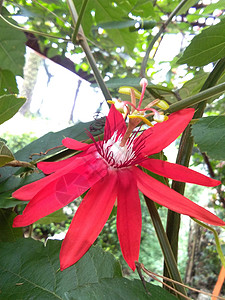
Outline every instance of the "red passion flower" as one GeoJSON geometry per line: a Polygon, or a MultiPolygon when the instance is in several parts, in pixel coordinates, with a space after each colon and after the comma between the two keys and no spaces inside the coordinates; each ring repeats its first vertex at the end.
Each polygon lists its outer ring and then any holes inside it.
{"type": "Polygon", "coordinates": [[[219,185],[220,181],[210,178],[183,166],[152,158],[151,155],[159,152],[166,147],[179,136],[193,117],[194,109],[188,108],[171,114],[166,121],[157,124],[141,133],[134,131],[126,141],[124,146],[120,145],[127,128],[121,113],[116,110],[113,104],[106,119],[104,134],[104,139],[96,142],[92,136],[94,144],[86,144],[66,137],[62,142],[65,147],[83,152],[64,160],[56,162],[40,162],[37,166],[46,174],[52,174],[37,181],[22,187],[13,193],[13,197],[22,200],[30,200],[22,215],[18,215],[14,220],[13,227],[19,227],[29,225],[49,214],[65,206],[88,190],[75,214],[61,248],[60,257],[61,271],[77,262],[86,252],[96,239],[104,226],[116,202],[117,202],[117,232],[123,256],[130,268],[135,271],[135,263],[138,259],[140,245],[142,221],[139,191],[157,203],[174,211],[213,225],[225,225],[223,221],[213,214],[142,171],[141,167],[160,175],[179,181],[193,183],[210,187],[219,185]]]}

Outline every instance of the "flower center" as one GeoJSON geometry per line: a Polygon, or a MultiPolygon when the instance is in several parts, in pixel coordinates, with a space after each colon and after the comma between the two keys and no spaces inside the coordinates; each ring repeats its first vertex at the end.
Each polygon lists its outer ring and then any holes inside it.
{"type": "Polygon", "coordinates": [[[118,134],[117,130],[109,140],[103,142],[101,149],[100,154],[105,160],[109,165],[115,168],[127,167],[128,166],[135,160],[136,156],[135,152],[133,149],[133,143],[131,140],[126,143],[123,147],[120,146],[122,139],[122,135],[117,136],[119,135],[118,134]]]}

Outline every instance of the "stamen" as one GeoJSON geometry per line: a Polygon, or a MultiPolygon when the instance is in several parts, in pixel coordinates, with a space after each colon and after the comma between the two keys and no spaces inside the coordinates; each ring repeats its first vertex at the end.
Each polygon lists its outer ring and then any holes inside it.
{"type": "Polygon", "coordinates": [[[136,89],[132,87],[127,86],[123,86],[119,88],[118,92],[122,94],[131,95],[131,89],[134,91],[135,95],[136,98],[139,99],[141,98],[141,93],[136,89]]]}
{"type": "Polygon", "coordinates": [[[156,106],[164,110],[167,110],[169,108],[169,104],[165,101],[163,100],[159,100],[157,104],[155,104],[156,106]]]}
{"type": "Polygon", "coordinates": [[[140,119],[146,124],[151,127],[153,127],[153,125],[148,119],[143,116],[139,115],[129,115],[128,117],[131,119],[135,118],[140,119]]]}

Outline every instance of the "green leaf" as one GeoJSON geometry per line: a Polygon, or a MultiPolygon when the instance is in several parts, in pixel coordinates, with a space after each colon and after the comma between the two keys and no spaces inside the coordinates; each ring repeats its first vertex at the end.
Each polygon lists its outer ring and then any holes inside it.
{"type": "Polygon", "coordinates": [[[52,223],[60,223],[67,220],[67,218],[65,214],[63,213],[63,209],[59,209],[61,210],[56,211],[49,215],[43,218],[42,218],[36,222],[34,223],[39,224],[44,224],[46,225],[52,223]]]}
{"type": "Polygon", "coordinates": [[[15,76],[11,71],[7,70],[1,70],[0,68],[0,95],[7,94],[16,94],[18,93],[18,89],[16,80],[15,76]]]}
{"type": "Polygon", "coordinates": [[[207,6],[204,10],[204,14],[209,14],[215,12],[213,11],[217,9],[220,10],[224,10],[225,4],[225,0],[221,0],[215,3],[213,3],[207,6]]]}
{"type": "Polygon", "coordinates": [[[185,83],[179,91],[179,96],[180,94],[181,99],[185,99],[189,97],[198,93],[202,87],[204,83],[208,76],[208,74],[204,72],[200,72],[196,74],[195,75],[191,80],[190,80],[185,83]]]}
{"type": "Polygon", "coordinates": [[[4,166],[4,165],[13,160],[14,160],[14,157],[12,153],[9,149],[5,144],[4,142],[0,141],[0,167],[4,166]]]}
{"type": "Polygon", "coordinates": [[[197,123],[192,126],[192,134],[194,137],[194,141],[195,141],[202,152],[206,152],[211,158],[221,160],[225,160],[225,150],[224,152],[225,146],[225,116],[212,116],[208,117],[205,117],[200,119],[197,123]]]}
{"type": "Polygon", "coordinates": [[[21,106],[25,103],[26,99],[24,98],[18,98],[14,95],[2,95],[4,96],[0,96],[0,124],[4,123],[6,121],[14,116],[21,106]]]}
{"type": "Polygon", "coordinates": [[[20,239],[13,243],[0,243],[0,273],[1,299],[13,300],[18,299],[28,300],[33,299],[91,300],[116,300],[138,300],[160,300],[164,299],[171,300],[175,300],[176,298],[160,287],[152,285],[147,283],[147,287],[152,295],[146,293],[140,280],[129,280],[121,277],[121,271],[118,263],[109,252],[103,252],[101,248],[94,246],[74,265],[61,272],[59,269],[59,253],[61,245],[60,241],[49,240],[45,248],[41,242],[30,239],[20,239]]]}
{"type": "Polygon", "coordinates": [[[181,15],[186,13],[189,8],[196,4],[196,0],[190,0],[186,1],[186,2],[179,11],[178,13],[181,15]]]}
{"type": "MultiPolygon", "coordinates": [[[[22,229],[20,228],[13,228],[12,226],[13,220],[16,216],[16,213],[14,212],[10,209],[0,209],[0,242],[10,242],[15,241],[19,238],[23,237],[22,229]]],[[[0,299],[1,297],[1,292],[0,294],[0,299]]]]}
{"type": "Polygon", "coordinates": [[[0,68],[10,70],[15,75],[23,76],[23,68],[25,61],[24,54],[25,56],[25,48],[26,38],[24,33],[14,28],[5,22],[1,19],[0,20],[0,68]]]}
{"type": "Polygon", "coordinates": [[[225,29],[225,19],[222,19],[221,22],[204,30],[198,35],[194,37],[190,44],[186,49],[183,54],[183,55],[178,61],[179,64],[187,64],[190,66],[203,66],[211,62],[217,61],[219,59],[225,57],[225,37],[224,33],[225,29]]]}

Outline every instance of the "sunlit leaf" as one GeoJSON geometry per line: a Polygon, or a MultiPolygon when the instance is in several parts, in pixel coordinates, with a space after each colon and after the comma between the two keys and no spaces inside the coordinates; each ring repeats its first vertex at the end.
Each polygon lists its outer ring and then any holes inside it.
{"type": "MultiPolygon", "coordinates": [[[[8,70],[4,70],[0,69],[0,95],[6,94],[16,94],[18,93],[18,89],[16,80],[15,76],[12,72],[8,70]]],[[[0,66],[1,68],[1,64],[0,62],[0,66]]]]}
{"type": "Polygon", "coordinates": [[[202,31],[199,35],[195,36],[189,45],[184,52],[182,57],[178,61],[178,63],[183,64],[187,64],[190,66],[203,66],[211,62],[214,62],[221,58],[225,57],[225,37],[224,33],[225,29],[225,19],[222,19],[221,22],[202,31]]]}
{"type": "Polygon", "coordinates": [[[5,144],[4,142],[0,141],[0,167],[4,166],[4,165],[13,160],[14,160],[14,157],[12,153],[9,149],[5,144]]]}
{"type": "Polygon", "coordinates": [[[19,31],[8,24],[1,19],[0,20],[0,68],[10,70],[14,75],[18,75],[22,76],[23,74],[23,69],[25,61],[24,54],[25,56],[25,46],[26,38],[24,33],[20,31],[19,31]]]}
{"type": "Polygon", "coordinates": [[[25,103],[26,99],[24,98],[18,98],[14,95],[2,95],[4,96],[0,96],[0,124],[4,123],[6,121],[14,116],[21,106],[25,103]]]}

